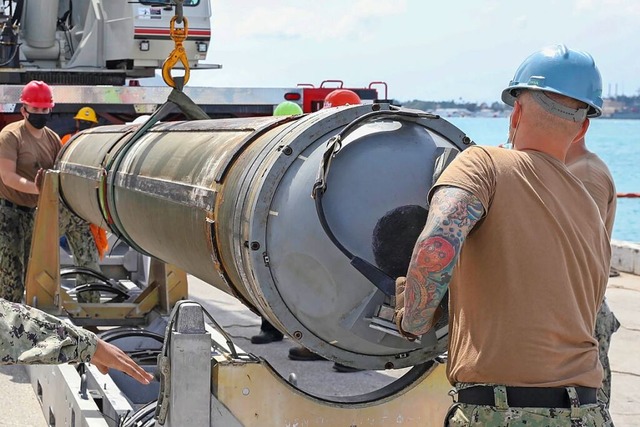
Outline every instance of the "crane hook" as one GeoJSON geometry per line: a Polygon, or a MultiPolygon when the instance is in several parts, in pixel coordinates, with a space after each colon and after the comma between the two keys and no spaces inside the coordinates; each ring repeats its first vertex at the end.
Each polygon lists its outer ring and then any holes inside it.
{"type": "Polygon", "coordinates": [[[170,35],[175,44],[175,47],[163,64],[162,69],[162,76],[165,83],[171,87],[176,88],[176,84],[170,72],[179,60],[182,64],[185,72],[182,86],[188,82],[190,75],[190,71],[188,59],[182,42],[187,38],[188,32],[188,21],[186,17],[182,16],[183,24],[184,24],[183,28],[176,28],[175,24],[178,19],[178,16],[173,16],[170,22],[170,35]]]}

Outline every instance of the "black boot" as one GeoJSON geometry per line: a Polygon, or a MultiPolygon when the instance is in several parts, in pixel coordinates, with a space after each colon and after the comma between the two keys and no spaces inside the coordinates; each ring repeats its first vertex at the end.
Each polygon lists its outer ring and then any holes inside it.
{"type": "Polygon", "coordinates": [[[288,357],[293,360],[302,361],[309,361],[326,360],[324,357],[314,353],[302,346],[290,347],[288,357]]]}
{"type": "Polygon", "coordinates": [[[332,368],[338,372],[345,373],[349,373],[363,371],[363,369],[348,366],[335,362],[332,368]]]}
{"type": "Polygon", "coordinates": [[[268,321],[263,318],[262,320],[260,333],[257,335],[251,337],[251,343],[256,344],[265,344],[269,343],[283,340],[283,334],[272,325],[268,321]]]}

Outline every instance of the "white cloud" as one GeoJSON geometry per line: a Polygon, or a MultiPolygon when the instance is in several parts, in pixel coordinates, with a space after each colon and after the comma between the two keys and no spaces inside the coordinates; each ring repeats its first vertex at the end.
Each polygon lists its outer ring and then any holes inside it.
{"type": "Polygon", "coordinates": [[[607,15],[640,15],[640,2],[637,0],[574,0],[574,8],[579,12],[589,12],[598,11],[607,15]]]}
{"type": "Polygon", "coordinates": [[[266,6],[250,7],[241,22],[231,28],[237,37],[264,38],[291,38],[313,40],[318,41],[351,38],[366,39],[368,31],[371,25],[384,25],[384,21],[388,16],[401,14],[406,11],[406,0],[385,1],[363,0],[348,3],[337,0],[301,4],[297,2],[280,3],[271,7],[266,6]]]}
{"type": "Polygon", "coordinates": [[[527,16],[523,16],[525,15],[519,17],[514,21],[516,29],[521,30],[526,30],[528,26],[528,20],[527,16]]]}
{"type": "Polygon", "coordinates": [[[588,10],[592,10],[596,4],[597,3],[593,0],[575,0],[575,4],[574,6],[576,10],[581,11],[588,10]]]}
{"type": "Polygon", "coordinates": [[[640,38],[640,0],[539,0],[539,7],[532,8],[526,3],[495,0],[458,0],[438,3],[438,8],[423,0],[386,1],[380,0],[211,0],[213,4],[213,34],[208,62],[224,64],[222,70],[203,74],[202,80],[208,85],[287,87],[299,82],[315,83],[330,78],[343,79],[347,85],[361,85],[375,79],[388,81],[391,96],[399,99],[456,98],[460,96],[470,100],[490,100],[500,92],[517,67],[528,54],[546,45],[565,43],[569,47],[590,52],[596,59],[605,83],[612,82],[634,93],[640,85],[637,71],[640,54],[640,46],[633,41],[640,38]]]}

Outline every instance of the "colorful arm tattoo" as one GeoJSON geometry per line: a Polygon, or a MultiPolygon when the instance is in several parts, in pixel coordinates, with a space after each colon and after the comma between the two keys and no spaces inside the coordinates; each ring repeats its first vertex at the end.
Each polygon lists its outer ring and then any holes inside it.
{"type": "Polygon", "coordinates": [[[426,224],[416,243],[407,275],[405,295],[405,310],[401,325],[404,331],[417,335],[422,335],[430,329],[435,311],[448,288],[452,272],[464,241],[471,230],[484,214],[484,209],[479,199],[468,191],[456,187],[444,186],[435,191],[433,196],[426,224]]]}

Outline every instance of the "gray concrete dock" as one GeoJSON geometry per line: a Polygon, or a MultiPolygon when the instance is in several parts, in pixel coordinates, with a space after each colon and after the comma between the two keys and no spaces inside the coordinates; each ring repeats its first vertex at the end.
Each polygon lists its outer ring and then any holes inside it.
{"type": "MultiPolygon", "coordinates": [[[[296,373],[299,387],[314,394],[333,395],[353,395],[371,391],[390,382],[404,371],[367,371],[352,373],[338,373],[332,369],[333,363],[327,361],[311,362],[294,362],[287,358],[288,349],[296,343],[286,338],[281,342],[264,345],[251,345],[249,337],[259,332],[260,319],[233,298],[190,276],[190,298],[201,302],[232,337],[237,345],[246,351],[264,357],[285,377],[290,373],[296,373]]],[[[607,294],[609,304],[623,325],[613,338],[610,351],[610,358],[613,371],[613,390],[611,410],[616,427],[634,427],[640,425],[640,366],[638,357],[640,349],[640,276],[624,274],[610,279],[607,294]]],[[[41,427],[48,426],[37,399],[28,381],[24,368],[19,366],[0,366],[0,426],[41,427]]]]}

